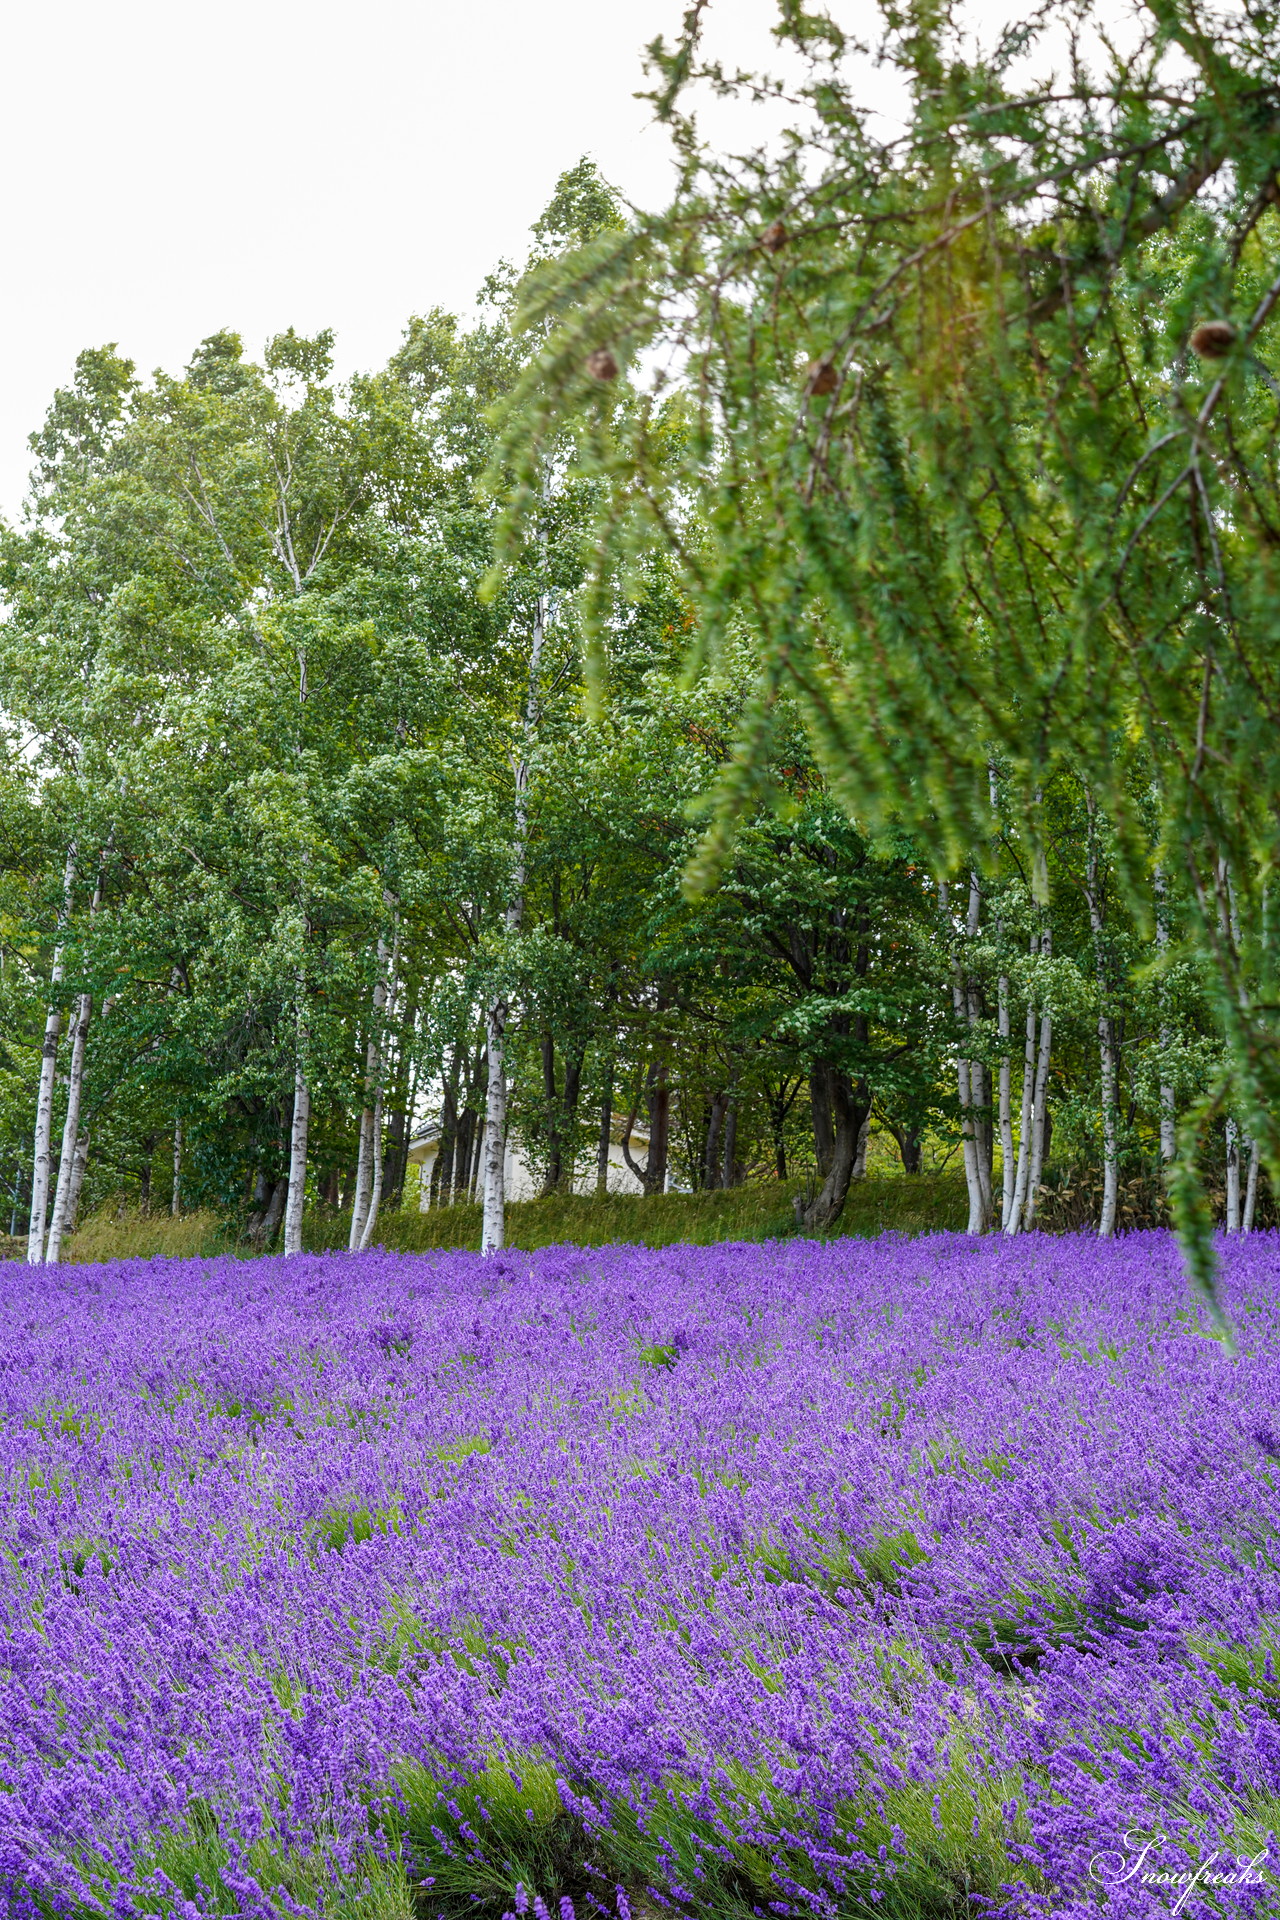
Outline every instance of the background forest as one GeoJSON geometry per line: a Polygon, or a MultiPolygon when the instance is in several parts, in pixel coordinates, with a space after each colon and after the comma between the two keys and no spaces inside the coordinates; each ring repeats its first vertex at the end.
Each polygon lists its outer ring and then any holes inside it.
{"type": "MultiPolygon", "coordinates": [[[[1265,354],[1277,236],[1275,111],[1244,37],[1199,41],[1176,8],[1109,80],[1010,104],[1017,35],[980,71],[946,56],[945,20],[892,14],[886,44],[916,91],[908,151],[880,146],[834,79],[845,41],[785,7],[782,26],[806,55],[827,170],[710,159],[680,112],[698,36],[655,54],[660,106],[689,157],[680,199],[659,221],[626,216],[587,160],[560,180],[522,269],[498,268],[471,323],[437,310],[413,319],[384,370],[338,384],[328,336],[279,335],[255,363],[232,332],[204,339],[181,375],[142,378],[114,346],[84,352],[36,435],[30,500],[1,545],[0,1162],[11,1238],[50,1260],[94,1209],[216,1210],[254,1247],[300,1248],[304,1213],[370,1245],[393,1208],[419,1205],[405,1160],[414,1129],[440,1128],[431,1203],[486,1199],[486,1245],[503,1243],[493,1164],[512,1133],[550,1194],[602,1185],[610,1138],[644,1127],[643,1192],[778,1184],[781,1220],[825,1233],[862,1175],[963,1174],[971,1233],[1095,1222],[1102,1234],[1167,1216],[1162,1170],[1181,1155],[1231,1231],[1271,1220],[1255,1026],[1267,1001],[1266,857],[1248,837],[1250,736],[1225,692],[1217,826],[1185,802],[1210,759],[1205,632],[1270,648],[1266,593],[1228,605],[1232,545],[1269,544],[1277,390],[1265,354]],[[1157,679],[1200,720],[1195,766],[1178,799],[1161,756],[1186,714],[1141,710],[1143,645],[1165,648],[1157,679]],[[1233,448],[1167,474],[1155,455],[1216,415],[1233,448]],[[866,356],[867,285],[917,274],[866,356]],[[1004,272],[1032,299],[1030,350],[1000,284],[1004,272]],[[1176,100],[1156,69],[1171,47],[1191,69],[1176,100]],[[979,346],[953,352],[943,336],[963,310],[979,346]],[[703,385],[654,372],[664,342],[703,385]],[[1047,148],[1059,153],[1060,204],[1043,187],[1047,148]],[[1068,603],[1078,577],[1092,583],[1087,617],[1068,603]],[[986,230],[963,208],[984,179],[986,230]],[[1045,435],[1018,468],[1035,406],[1045,435]],[[1250,130],[1223,146],[1212,113],[1250,130]]],[[[1238,678],[1256,723],[1270,710],[1243,644],[1238,678]]]]}

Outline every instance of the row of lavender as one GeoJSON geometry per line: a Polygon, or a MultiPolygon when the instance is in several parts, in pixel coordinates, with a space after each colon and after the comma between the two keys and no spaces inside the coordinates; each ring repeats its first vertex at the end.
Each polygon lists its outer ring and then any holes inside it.
{"type": "Polygon", "coordinates": [[[1236,1362],[1198,1328],[1169,1239],[984,1242],[962,1239],[425,1257],[387,1255],[5,1271],[0,1287],[3,1557],[0,1579],[0,1889],[10,1914],[499,1915],[539,1897],[578,1915],[624,1913],[639,1900],[683,1914],[1116,1915],[1274,1911],[1280,1882],[1280,1682],[1272,1654],[1280,1635],[1280,1242],[1261,1235],[1227,1252],[1224,1293],[1241,1333],[1236,1362]]]}

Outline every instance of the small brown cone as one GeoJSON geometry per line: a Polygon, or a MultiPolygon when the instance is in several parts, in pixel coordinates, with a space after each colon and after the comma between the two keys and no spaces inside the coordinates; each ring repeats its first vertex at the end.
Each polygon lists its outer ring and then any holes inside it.
{"type": "Polygon", "coordinates": [[[807,385],[808,391],[814,395],[829,395],[837,390],[839,383],[839,376],[833,363],[828,359],[818,359],[811,362],[806,371],[807,385]]]}
{"type": "Polygon", "coordinates": [[[784,223],[780,219],[774,221],[764,232],[761,237],[761,245],[771,254],[776,254],[786,246],[790,237],[784,223]]]}
{"type": "Polygon", "coordinates": [[[1191,334],[1189,343],[1197,355],[1206,359],[1220,359],[1227,355],[1236,339],[1236,331],[1233,325],[1226,321],[1217,320],[1200,323],[1191,334]]]}
{"type": "Polygon", "coordinates": [[[612,352],[607,348],[598,348],[589,354],[586,361],[586,369],[591,377],[600,381],[610,381],[618,377],[619,371],[618,364],[612,352]]]}

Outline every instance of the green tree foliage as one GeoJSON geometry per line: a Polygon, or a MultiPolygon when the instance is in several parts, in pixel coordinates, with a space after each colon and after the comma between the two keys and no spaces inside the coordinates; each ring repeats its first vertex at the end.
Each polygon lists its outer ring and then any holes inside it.
{"type": "MultiPolygon", "coordinates": [[[[527,289],[530,323],[554,329],[537,368],[538,432],[577,416],[586,466],[602,479],[601,545],[623,559],[657,538],[677,559],[696,613],[694,663],[749,634],[758,672],[694,872],[704,886],[724,870],[734,825],[759,791],[786,689],[803,712],[827,787],[851,818],[876,830],[900,824],[918,838],[939,874],[991,869],[999,836],[991,798],[994,767],[1037,901],[1048,903],[1051,795],[1075,782],[1136,928],[1154,921],[1153,867],[1179,892],[1181,922],[1226,1042],[1207,1090],[1189,1111],[1176,1191],[1195,1272],[1208,1284],[1211,1261],[1193,1175],[1196,1139],[1225,1114],[1237,1113],[1280,1173],[1280,1061],[1266,901],[1280,802],[1277,621],[1280,91],[1275,83],[1275,12],[1147,0],[1122,48],[1097,1],[1032,12],[982,53],[964,39],[948,6],[884,4],[877,55],[905,88],[905,125],[885,128],[859,46],[830,19],[783,1],[776,32],[804,68],[789,136],[737,159],[702,146],[688,102],[697,83],[739,87],[701,60],[701,6],[690,9],[679,44],[655,49],[656,102],[683,159],[672,206],[601,240],[527,289]],[[602,351],[638,383],[625,415],[600,372],[602,351]],[[1041,43],[1062,26],[1056,62],[1041,43]]],[[[1098,992],[1118,963],[1112,934],[1092,925],[1098,992]]]]}

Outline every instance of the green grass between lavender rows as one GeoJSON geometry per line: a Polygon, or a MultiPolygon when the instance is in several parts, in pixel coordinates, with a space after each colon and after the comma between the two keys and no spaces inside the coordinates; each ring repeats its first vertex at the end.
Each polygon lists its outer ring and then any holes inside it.
{"type": "MultiPolygon", "coordinates": [[[[755,1241],[796,1233],[793,1199],[800,1188],[794,1183],[774,1183],[715,1192],[653,1196],[611,1195],[602,1198],[561,1195],[510,1205],[507,1211],[507,1240],[511,1246],[528,1249],[557,1244],[592,1246],[621,1243],[655,1247],[736,1240],[755,1241]]],[[[79,1263],[135,1257],[196,1257],[252,1251],[237,1239],[238,1222],[210,1211],[193,1212],[176,1219],[167,1214],[146,1215],[109,1206],[88,1219],[72,1241],[68,1258],[79,1263]]],[[[913,1234],[964,1226],[967,1213],[963,1175],[949,1173],[914,1176],[870,1177],[853,1185],[836,1234],[871,1237],[890,1229],[913,1234]]],[[[375,1239],[383,1246],[410,1251],[480,1247],[481,1212],[479,1206],[458,1206],[422,1212],[410,1207],[382,1214],[375,1239]]],[[[349,1214],[313,1207],[303,1226],[307,1249],[346,1248],[349,1214]]]]}

